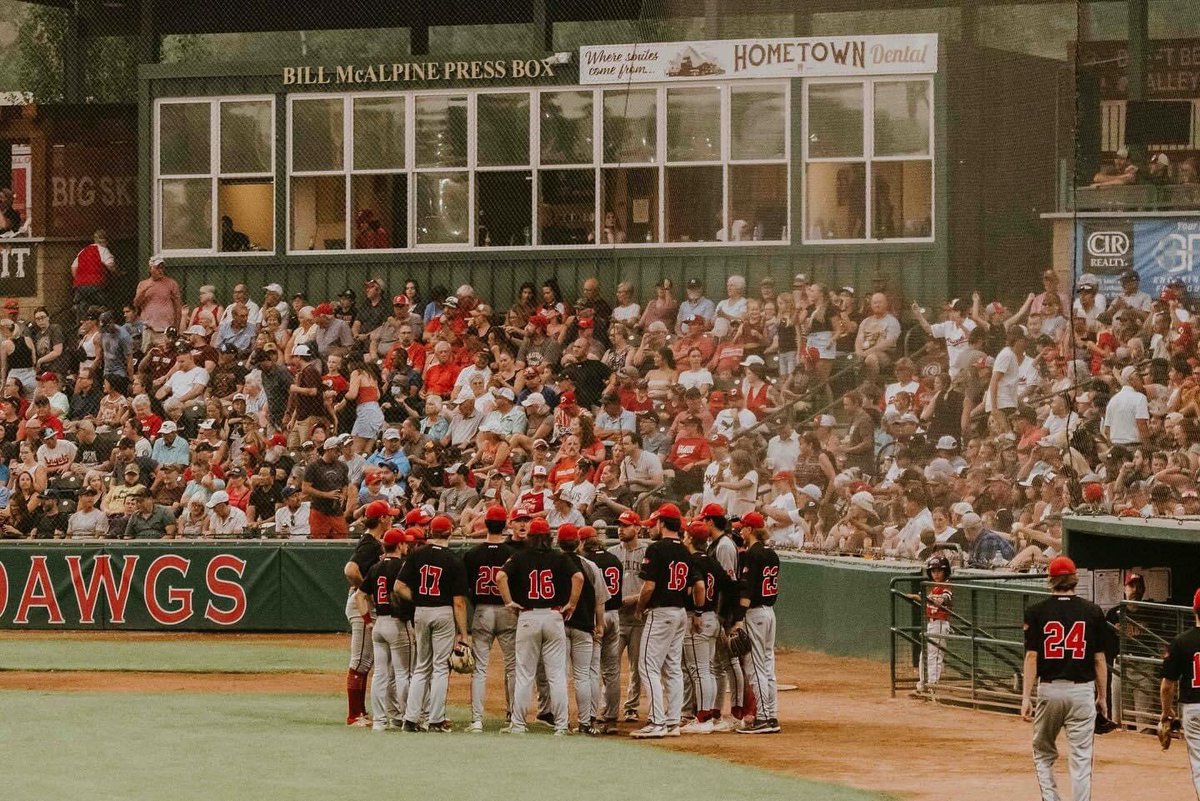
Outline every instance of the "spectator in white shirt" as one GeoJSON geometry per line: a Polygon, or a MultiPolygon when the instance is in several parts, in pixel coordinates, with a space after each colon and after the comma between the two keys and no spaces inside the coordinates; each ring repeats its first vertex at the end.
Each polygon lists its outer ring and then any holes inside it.
{"type": "Polygon", "coordinates": [[[108,516],[96,506],[97,492],[90,487],[85,487],[79,494],[76,511],[69,517],[66,535],[68,539],[101,539],[107,536],[108,530],[108,516]]]}
{"type": "Polygon", "coordinates": [[[56,430],[47,426],[42,433],[42,443],[38,448],[36,454],[37,462],[45,467],[45,472],[50,479],[68,473],[76,457],[78,450],[76,444],[68,440],[58,440],[56,430]]]}
{"type": "Polygon", "coordinates": [[[1007,431],[1008,424],[1005,412],[1016,409],[1018,405],[1018,391],[1022,365],[1025,360],[1026,334],[1021,327],[1015,326],[1007,333],[1007,346],[1000,351],[993,364],[989,387],[985,397],[985,411],[1000,416],[1001,429],[1007,431]]]}
{"type": "Polygon", "coordinates": [[[950,377],[955,378],[960,369],[961,355],[969,349],[968,335],[976,326],[975,322],[967,317],[968,306],[965,301],[955,298],[948,305],[945,321],[930,325],[918,303],[912,303],[912,310],[918,322],[928,335],[936,339],[944,340],[947,348],[950,377]]]}
{"type": "Polygon", "coordinates": [[[789,416],[784,415],[779,426],[779,433],[768,441],[765,463],[767,467],[775,472],[784,471],[790,473],[794,471],[799,458],[800,448],[800,437],[795,431],[789,416]]]}
{"type": "Polygon", "coordinates": [[[309,521],[310,505],[308,501],[302,500],[301,489],[290,485],[282,491],[284,503],[275,513],[274,518],[276,535],[286,536],[294,540],[302,540],[307,539],[310,532],[309,521]]]}
{"type": "Polygon", "coordinates": [[[901,392],[907,392],[912,398],[916,398],[921,386],[915,378],[916,370],[915,363],[910,359],[905,357],[897,360],[894,366],[896,381],[887,385],[884,392],[885,406],[885,413],[892,410],[894,397],[901,392]]]}
{"type": "Polygon", "coordinates": [[[202,352],[197,350],[179,352],[174,369],[166,376],[154,382],[159,387],[155,396],[162,402],[163,408],[169,417],[177,420],[181,415],[186,404],[194,399],[201,398],[209,382],[209,373],[195,362],[198,356],[202,356],[202,352]]]}
{"type": "Polygon", "coordinates": [[[601,409],[596,416],[594,429],[596,437],[608,443],[615,442],[623,432],[629,432],[636,431],[636,417],[632,411],[622,409],[620,395],[616,392],[608,392],[603,396],[601,409]]]}
{"type": "Polygon", "coordinates": [[[1149,424],[1148,401],[1142,390],[1142,379],[1135,366],[1127,366],[1121,371],[1120,378],[1123,387],[1108,402],[1103,421],[1103,431],[1113,445],[1137,445],[1148,440],[1149,434],[1149,424]]]}
{"type": "Polygon", "coordinates": [[[245,513],[240,509],[229,504],[229,495],[223,490],[218,490],[211,495],[206,505],[208,510],[207,529],[208,536],[239,536],[247,529],[247,519],[245,513]]]}

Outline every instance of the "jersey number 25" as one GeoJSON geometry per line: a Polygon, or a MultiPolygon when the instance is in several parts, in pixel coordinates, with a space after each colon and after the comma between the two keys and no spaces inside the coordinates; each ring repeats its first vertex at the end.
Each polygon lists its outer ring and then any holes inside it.
{"type": "Polygon", "coordinates": [[[497,575],[501,568],[498,566],[493,566],[481,565],[478,570],[475,592],[476,596],[499,596],[499,591],[496,582],[497,575]]]}
{"type": "Polygon", "coordinates": [[[1068,631],[1061,621],[1048,621],[1044,627],[1043,657],[1048,660],[1064,659],[1068,650],[1071,659],[1080,661],[1086,658],[1087,646],[1085,632],[1085,623],[1081,621],[1074,621],[1068,631]]]}

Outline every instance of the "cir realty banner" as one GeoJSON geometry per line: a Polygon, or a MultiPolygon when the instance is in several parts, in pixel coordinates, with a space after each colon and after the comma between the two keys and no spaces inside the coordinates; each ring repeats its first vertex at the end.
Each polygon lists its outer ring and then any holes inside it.
{"type": "Polygon", "coordinates": [[[758,78],[794,78],[936,73],[938,58],[938,34],[800,37],[584,46],[580,48],[580,84],[591,84],[758,78]]]}
{"type": "Polygon", "coordinates": [[[1155,295],[1173,279],[1182,279],[1192,294],[1200,293],[1200,216],[1189,217],[1082,220],[1076,224],[1076,277],[1086,272],[1097,276],[1101,292],[1110,298],[1121,292],[1119,278],[1122,272],[1133,269],[1140,275],[1142,290],[1155,295]]]}

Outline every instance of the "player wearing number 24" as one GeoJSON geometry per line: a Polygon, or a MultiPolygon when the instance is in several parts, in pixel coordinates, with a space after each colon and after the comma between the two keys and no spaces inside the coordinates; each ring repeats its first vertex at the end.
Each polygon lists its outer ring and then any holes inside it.
{"type": "Polygon", "coordinates": [[[1069,747],[1069,766],[1074,799],[1084,801],[1091,798],[1091,788],[1095,726],[1098,714],[1107,718],[1106,690],[1107,674],[1104,647],[1106,628],[1103,612],[1099,607],[1075,594],[1078,578],[1073,560],[1061,555],[1050,562],[1048,570],[1051,597],[1026,609],[1024,625],[1025,652],[1023,678],[1022,718],[1034,722],[1033,749],[1034,763],[1043,801],[1060,801],[1052,766],[1058,757],[1055,741],[1060,730],[1065,729],[1069,747]],[[1036,711],[1031,697],[1035,681],[1038,688],[1036,711]]]}

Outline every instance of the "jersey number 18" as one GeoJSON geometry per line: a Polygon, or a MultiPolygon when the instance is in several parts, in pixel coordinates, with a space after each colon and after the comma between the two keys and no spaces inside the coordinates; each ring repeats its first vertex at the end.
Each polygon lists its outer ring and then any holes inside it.
{"type": "Polygon", "coordinates": [[[686,562],[673,561],[668,564],[668,581],[667,588],[671,591],[680,591],[684,589],[686,585],[689,566],[686,562]]]}

